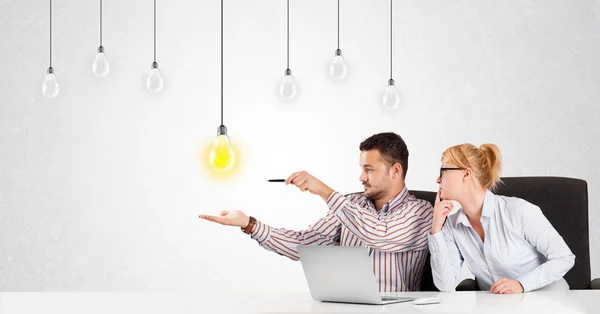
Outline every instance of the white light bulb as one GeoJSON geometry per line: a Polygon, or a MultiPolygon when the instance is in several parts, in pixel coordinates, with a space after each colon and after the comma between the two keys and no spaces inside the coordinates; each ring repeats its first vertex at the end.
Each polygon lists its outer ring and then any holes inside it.
{"type": "Polygon", "coordinates": [[[335,80],[343,80],[347,75],[347,67],[344,61],[341,50],[337,48],[335,56],[330,66],[330,73],[331,77],[335,80]]]}
{"type": "Polygon", "coordinates": [[[106,76],[109,72],[110,67],[105,52],[104,54],[104,50],[103,46],[99,46],[97,52],[97,54],[93,62],[92,67],[93,73],[94,73],[96,77],[100,78],[106,76]]]}
{"type": "Polygon", "coordinates": [[[146,82],[147,89],[151,92],[157,93],[161,91],[164,85],[164,82],[159,70],[157,62],[153,62],[151,69],[149,72],[146,82]]]}
{"type": "Polygon", "coordinates": [[[297,88],[293,78],[291,74],[291,70],[287,69],[279,87],[279,92],[281,97],[287,100],[291,100],[295,97],[297,92],[297,88]]]}
{"type": "Polygon", "coordinates": [[[400,103],[400,97],[394,84],[394,80],[390,78],[388,86],[385,89],[383,97],[383,106],[387,109],[397,109],[400,103]]]}
{"type": "Polygon", "coordinates": [[[42,85],[42,93],[45,97],[49,98],[53,98],[57,96],[59,92],[59,85],[55,75],[54,76],[54,71],[52,67],[49,67],[46,75],[42,85]]]}

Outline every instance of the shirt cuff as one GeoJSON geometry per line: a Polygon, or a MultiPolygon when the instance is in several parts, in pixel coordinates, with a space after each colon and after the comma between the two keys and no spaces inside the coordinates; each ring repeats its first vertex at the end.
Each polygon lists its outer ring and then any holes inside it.
{"type": "Polygon", "coordinates": [[[527,292],[535,290],[538,288],[537,279],[536,269],[535,269],[530,272],[524,275],[517,279],[521,284],[524,290],[524,292],[527,292]]]}
{"type": "Polygon", "coordinates": [[[271,231],[271,227],[257,220],[255,226],[254,231],[251,232],[251,238],[257,241],[262,244],[263,242],[267,240],[270,235],[271,231]]]}
{"type": "Polygon", "coordinates": [[[433,254],[439,253],[440,252],[444,252],[447,250],[445,238],[442,231],[440,231],[433,235],[429,234],[428,237],[428,241],[429,251],[433,254]]]}
{"type": "Polygon", "coordinates": [[[332,192],[327,201],[327,204],[331,212],[335,214],[335,213],[339,211],[340,207],[341,209],[345,203],[346,199],[347,198],[343,196],[338,192],[332,192]]]}

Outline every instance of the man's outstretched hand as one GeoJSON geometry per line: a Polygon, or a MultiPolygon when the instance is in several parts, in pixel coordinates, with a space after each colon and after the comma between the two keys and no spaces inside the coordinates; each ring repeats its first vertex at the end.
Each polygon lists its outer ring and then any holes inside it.
{"type": "MultiPolygon", "coordinates": [[[[308,191],[313,194],[320,195],[327,203],[328,197],[335,191],[316,178],[305,171],[301,171],[292,174],[285,181],[286,184],[291,184],[297,187],[302,191],[308,191]]],[[[241,211],[235,210],[229,211],[225,210],[220,212],[220,216],[215,216],[203,214],[199,215],[199,218],[218,223],[222,225],[233,226],[244,228],[249,225],[249,217],[241,211]]]]}
{"type": "Polygon", "coordinates": [[[207,215],[203,214],[199,215],[199,218],[218,223],[224,225],[231,226],[235,226],[239,227],[244,228],[249,224],[249,217],[241,211],[235,210],[230,211],[224,210],[220,212],[220,216],[215,216],[207,215]]]}

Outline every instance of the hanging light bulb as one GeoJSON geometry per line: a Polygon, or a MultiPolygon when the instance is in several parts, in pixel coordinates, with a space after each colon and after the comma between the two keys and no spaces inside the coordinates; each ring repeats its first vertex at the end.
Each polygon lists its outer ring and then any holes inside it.
{"type": "Polygon", "coordinates": [[[104,77],[109,73],[110,67],[105,53],[104,52],[104,48],[103,46],[99,46],[97,52],[97,54],[93,62],[92,67],[93,72],[96,77],[100,78],[104,77]]]}
{"type": "Polygon", "coordinates": [[[399,107],[400,101],[400,96],[397,91],[393,77],[393,68],[392,64],[393,56],[392,50],[393,44],[392,37],[393,39],[392,32],[392,15],[393,11],[392,6],[393,0],[390,0],[390,78],[388,82],[388,86],[385,89],[383,95],[383,107],[387,109],[395,109],[399,107]]]}
{"type": "Polygon", "coordinates": [[[289,0],[287,0],[287,15],[286,19],[287,27],[287,32],[286,36],[287,44],[287,68],[284,76],[279,86],[279,93],[282,98],[286,100],[291,100],[296,96],[297,92],[297,87],[294,80],[293,76],[290,74],[292,73],[289,67],[289,0]]]}
{"type": "Polygon", "coordinates": [[[229,138],[227,134],[227,129],[223,122],[224,113],[223,108],[223,64],[223,0],[221,0],[221,125],[218,127],[217,136],[213,141],[210,151],[209,158],[209,164],[215,171],[223,173],[230,171],[235,166],[235,154],[229,138]]]}
{"type": "Polygon", "coordinates": [[[49,26],[50,24],[49,31],[49,67],[41,88],[43,96],[49,98],[53,98],[57,96],[59,92],[59,85],[55,75],[54,70],[52,66],[52,0],[49,0],[49,26]]]}
{"type": "Polygon", "coordinates": [[[338,0],[337,3],[337,49],[334,57],[330,66],[330,74],[333,79],[338,81],[342,80],[346,77],[348,69],[343,57],[340,47],[340,1],[338,0]]]}
{"type": "Polygon", "coordinates": [[[42,85],[42,93],[45,97],[49,98],[53,98],[57,96],[59,92],[59,85],[55,75],[52,67],[49,67],[46,75],[42,85]]]}
{"type": "Polygon", "coordinates": [[[230,170],[234,167],[235,163],[235,154],[233,149],[229,138],[227,134],[227,129],[224,125],[220,125],[218,129],[218,133],[217,137],[213,141],[212,146],[210,150],[209,163],[213,169],[219,172],[226,172],[230,170]]]}
{"type": "Polygon", "coordinates": [[[296,84],[295,84],[293,76],[291,75],[291,71],[290,69],[286,69],[284,78],[282,80],[279,87],[279,92],[282,98],[289,100],[293,99],[296,96],[297,90],[296,84]]]}
{"type": "Polygon", "coordinates": [[[92,70],[95,76],[99,78],[105,77],[109,73],[110,67],[105,53],[104,52],[104,48],[102,44],[102,24],[103,20],[102,15],[102,5],[103,1],[100,0],[100,15],[99,19],[100,23],[100,43],[97,52],[96,56],[92,64],[92,70]]]}
{"type": "Polygon", "coordinates": [[[347,73],[347,67],[345,63],[342,55],[342,51],[339,49],[337,49],[335,55],[332,62],[330,66],[330,71],[331,77],[335,80],[342,80],[346,77],[347,73]]]}
{"type": "Polygon", "coordinates": [[[157,93],[161,91],[164,85],[164,81],[161,75],[158,67],[158,63],[156,61],[156,0],[154,0],[154,52],[154,61],[152,64],[146,80],[146,87],[150,92],[157,93]]]}
{"type": "Polygon", "coordinates": [[[397,91],[394,80],[390,78],[388,86],[385,88],[383,96],[383,106],[387,109],[395,109],[399,106],[400,102],[400,96],[397,91]]]}
{"type": "Polygon", "coordinates": [[[147,89],[151,92],[155,93],[160,92],[164,85],[164,81],[160,73],[157,62],[153,62],[150,70],[147,77],[146,82],[147,89]]]}

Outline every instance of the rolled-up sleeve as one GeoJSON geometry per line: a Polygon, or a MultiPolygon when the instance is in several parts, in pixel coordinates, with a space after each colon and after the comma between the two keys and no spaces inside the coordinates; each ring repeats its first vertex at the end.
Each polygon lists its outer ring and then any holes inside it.
{"type": "Polygon", "coordinates": [[[297,231],[281,228],[274,228],[258,220],[256,226],[251,234],[251,238],[257,241],[259,245],[268,250],[289,258],[296,261],[300,259],[297,249],[297,245],[334,245],[339,244],[341,224],[334,214],[328,213],[327,215],[308,227],[306,230],[297,231]]]}

